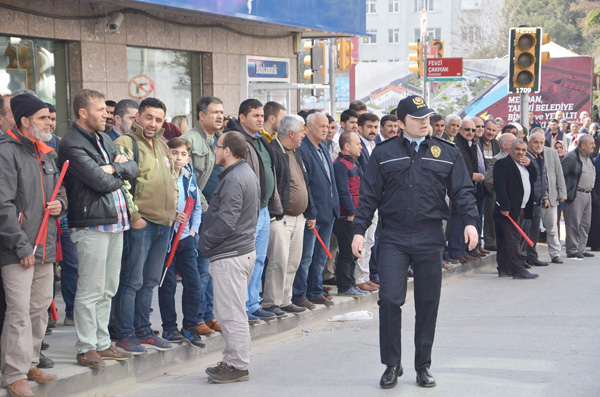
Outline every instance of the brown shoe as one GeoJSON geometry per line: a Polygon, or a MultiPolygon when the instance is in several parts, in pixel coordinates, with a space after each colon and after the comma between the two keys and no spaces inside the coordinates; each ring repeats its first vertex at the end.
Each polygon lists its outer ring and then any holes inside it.
{"type": "Polygon", "coordinates": [[[476,250],[477,251],[481,254],[487,255],[491,253],[492,252],[488,250],[483,248],[478,248],[480,249],[476,250]]]}
{"type": "Polygon", "coordinates": [[[470,263],[468,262],[472,261],[465,256],[461,256],[455,259],[457,259],[461,264],[470,263]]]}
{"type": "Polygon", "coordinates": [[[103,359],[98,354],[95,350],[91,350],[85,353],[77,354],[76,360],[79,365],[96,369],[100,369],[105,367],[106,365],[103,359]]]}
{"type": "Polygon", "coordinates": [[[219,332],[223,331],[222,330],[220,325],[216,319],[214,319],[206,323],[206,325],[213,330],[219,332]]]}
{"type": "Polygon", "coordinates": [[[321,304],[327,306],[327,307],[332,306],[335,304],[334,302],[327,299],[323,296],[319,296],[319,297],[311,299],[309,301],[315,304],[321,304]]]}
{"type": "Polygon", "coordinates": [[[379,284],[377,284],[373,282],[370,280],[366,282],[366,284],[372,287],[377,289],[378,291],[380,287],[379,284]]]}
{"type": "Polygon", "coordinates": [[[317,309],[317,306],[306,298],[304,298],[299,301],[292,303],[295,305],[299,307],[304,307],[310,310],[313,310],[317,309]]]}
{"type": "Polygon", "coordinates": [[[215,331],[209,327],[208,327],[206,323],[202,322],[199,322],[196,328],[197,332],[201,335],[206,335],[214,333],[215,331]]]}
{"type": "Polygon", "coordinates": [[[55,375],[44,372],[38,368],[36,367],[32,367],[34,368],[31,368],[27,375],[28,379],[31,380],[35,381],[39,383],[49,383],[55,381],[58,377],[55,375]]]}
{"type": "Polygon", "coordinates": [[[357,287],[362,290],[368,292],[370,292],[378,290],[379,289],[371,285],[367,282],[365,282],[363,283],[357,284],[357,287]]]}
{"type": "Polygon", "coordinates": [[[465,254],[464,257],[470,261],[475,261],[479,259],[478,257],[473,256],[469,254],[465,254]]]}
{"type": "Polygon", "coordinates": [[[133,357],[133,354],[122,349],[118,347],[111,345],[108,349],[101,351],[97,351],[97,355],[101,357],[104,360],[119,360],[117,361],[127,360],[133,357]]]}
{"type": "Polygon", "coordinates": [[[7,388],[11,396],[16,397],[35,397],[34,393],[28,383],[27,379],[21,379],[8,385],[7,388]]]}
{"type": "Polygon", "coordinates": [[[453,268],[453,265],[450,263],[443,261],[442,262],[443,268],[445,269],[449,269],[453,268]]]}

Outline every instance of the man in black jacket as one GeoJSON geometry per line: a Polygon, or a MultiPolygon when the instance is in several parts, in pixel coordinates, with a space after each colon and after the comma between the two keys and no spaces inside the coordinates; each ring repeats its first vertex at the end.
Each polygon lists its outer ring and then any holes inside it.
{"type": "MultiPolygon", "coordinates": [[[[484,175],[478,172],[477,151],[477,147],[473,140],[476,130],[475,124],[469,118],[462,121],[459,132],[456,136],[454,141],[462,156],[466,165],[468,173],[474,186],[472,190],[473,195],[477,198],[477,194],[479,183],[483,181],[484,175]]],[[[452,214],[449,225],[448,253],[450,257],[465,262],[476,258],[472,255],[477,255],[474,251],[468,252],[465,249],[466,245],[464,239],[464,224],[457,208],[453,202],[452,209],[452,214]]]]}
{"type": "Polygon", "coordinates": [[[304,121],[299,115],[287,115],[281,120],[277,137],[270,144],[272,149],[274,164],[277,171],[277,188],[282,206],[277,206],[273,197],[269,205],[271,216],[268,251],[269,265],[266,267],[262,306],[266,311],[274,313],[279,316],[288,312],[295,313],[305,311],[307,308],[297,306],[292,303],[292,284],[301,259],[304,232],[305,216],[309,206],[309,197],[307,177],[303,162],[298,149],[305,135],[304,121]]]}
{"type": "Polygon", "coordinates": [[[219,176],[220,181],[211,199],[211,203],[206,214],[200,237],[199,250],[210,259],[209,271],[213,279],[214,311],[217,319],[221,325],[226,346],[220,363],[214,367],[207,368],[206,372],[209,376],[209,380],[216,383],[225,383],[249,380],[248,370],[250,349],[250,337],[248,321],[245,311],[246,290],[252,276],[256,258],[254,232],[257,224],[260,204],[259,197],[259,185],[256,176],[244,159],[246,152],[245,137],[238,132],[232,131],[224,134],[219,138],[215,151],[217,164],[226,168],[219,176]]]}
{"type": "Polygon", "coordinates": [[[523,225],[523,219],[531,219],[532,215],[533,197],[532,190],[536,175],[535,169],[530,160],[526,155],[528,145],[522,140],[517,139],[512,143],[509,156],[497,161],[494,166],[493,172],[494,182],[494,190],[496,194],[497,205],[494,212],[494,218],[496,222],[496,238],[498,246],[497,259],[499,277],[512,277],[516,279],[532,279],[539,276],[527,271],[523,266],[520,253],[520,243],[521,237],[515,226],[510,221],[509,216],[519,225],[523,225]]]}
{"type": "Polygon", "coordinates": [[[76,245],[79,261],[78,279],[74,307],[74,318],[78,340],[76,344],[78,352],[77,361],[80,365],[95,368],[105,368],[104,360],[123,360],[131,358],[132,354],[112,345],[108,331],[112,299],[118,288],[123,246],[123,232],[130,229],[130,222],[125,196],[121,189],[126,179],[137,178],[138,165],[121,154],[109,136],[104,133],[107,114],[104,95],[94,90],[82,89],[73,100],[73,111],[77,118],[59,145],[59,164],[70,163],[65,182],[68,197],[71,203],[68,214],[69,225],[72,231],[71,238],[76,245]]]}

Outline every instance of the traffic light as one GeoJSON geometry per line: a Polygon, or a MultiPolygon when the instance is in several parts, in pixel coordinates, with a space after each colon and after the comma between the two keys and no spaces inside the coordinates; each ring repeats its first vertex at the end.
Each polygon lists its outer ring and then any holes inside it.
{"type": "Polygon", "coordinates": [[[351,68],[354,62],[352,56],[352,51],[354,47],[350,39],[336,39],[337,49],[337,71],[343,71],[351,68]]]}
{"type": "Polygon", "coordinates": [[[325,76],[326,72],[325,65],[326,44],[318,44],[313,41],[305,41],[304,48],[311,53],[304,57],[304,64],[311,68],[304,71],[304,78],[311,81],[314,84],[325,84],[325,76]]]}
{"type": "Polygon", "coordinates": [[[409,68],[410,71],[416,73],[420,76],[423,76],[423,42],[418,42],[414,43],[409,43],[409,50],[415,50],[417,54],[409,54],[409,61],[416,61],[418,65],[410,65],[409,68]]]}
{"type": "Polygon", "coordinates": [[[550,35],[542,33],[542,28],[536,27],[520,27],[511,29],[509,37],[509,92],[516,93],[528,93],[540,91],[541,70],[541,64],[549,60],[549,54],[541,51],[541,46],[550,41],[550,35]]]}
{"type": "Polygon", "coordinates": [[[437,53],[439,58],[443,58],[444,54],[444,41],[438,40],[433,40],[432,43],[433,46],[437,47],[437,53]]]}

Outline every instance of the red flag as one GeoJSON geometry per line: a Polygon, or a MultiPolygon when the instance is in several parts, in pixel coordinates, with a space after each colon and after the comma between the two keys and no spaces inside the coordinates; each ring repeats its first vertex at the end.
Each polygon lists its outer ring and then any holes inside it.
{"type": "Polygon", "coordinates": [[[332,257],[332,255],[324,243],[315,227],[314,227],[311,229],[316,236],[316,237],[325,251],[329,259],[333,258],[332,257]]]}
{"type": "Polygon", "coordinates": [[[186,227],[191,215],[194,205],[195,201],[192,197],[187,197],[186,203],[184,211],[186,218],[184,222],[180,224],[177,232],[172,243],[170,252],[166,262],[165,268],[159,287],[161,287],[165,277],[166,273],[172,262],[174,258],[175,253],[182,235],[186,227]]]}

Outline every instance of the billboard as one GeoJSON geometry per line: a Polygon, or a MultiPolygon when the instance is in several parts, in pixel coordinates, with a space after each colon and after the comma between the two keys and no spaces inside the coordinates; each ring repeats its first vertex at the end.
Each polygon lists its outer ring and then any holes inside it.
{"type": "MultiPolygon", "coordinates": [[[[504,58],[491,60],[463,60],[463,79],[458,81],[433,82],[433,99],[428,105],[442,115],[455,113],[461,116],[478,116],[484,118],[489,115],[501,117],[507,122],[520,119],[520,100],[518,94],[508,94],[508,59],[504,58]]],[[[541,92],[530,95],[530,109],[544,129],[557,110],[562,110],[568,120],[575,119],[582,110],[591,111],[593,61],[592,57],[576,56],[575,57],[555,58],[542,66],[541,92]]],[[[375,113],[386,113],[396,106],[399,100],[409,95],[422,94],[423,82],[408,70],[411,62],[396,62],[394,63],[360,63],[356,65],[355,84],[356,99],[362,99],[375,113]]]]}

